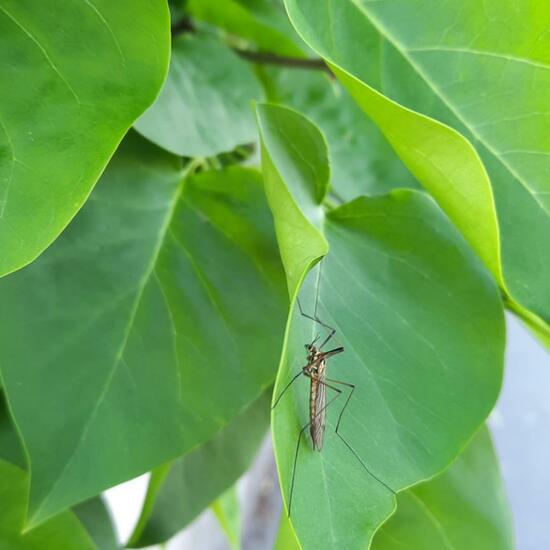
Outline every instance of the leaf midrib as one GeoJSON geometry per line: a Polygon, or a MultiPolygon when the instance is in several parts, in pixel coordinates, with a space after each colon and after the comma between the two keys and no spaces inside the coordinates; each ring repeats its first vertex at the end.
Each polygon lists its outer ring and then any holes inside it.
{"type": "MultiPolygon", "coordinates": [[[[50,490],[28,522],[32,524],[32,519],[36,518],[54,493],[79,450],[86,439],[94,419],[102,404],[110,388],[118,367],[122,360],[142,299],[146,287],[154,273],[157,262],[178,203],[182,194],[186,177],[192,168],[181,177],[181,181],[177,187],[157,236],[157,241],[153,249],[150,261],[145,270],[143,275],[138,284],[136,296],[129,314],[129,318],[121,342],[114,356],[113,364],[107,376],[96,403],[91,411],[73,451],[68,457],[57,478],[52,485],[50,490]]],[[[31,478],[32,476],[32,462],[31,464],[31,478]]]]}

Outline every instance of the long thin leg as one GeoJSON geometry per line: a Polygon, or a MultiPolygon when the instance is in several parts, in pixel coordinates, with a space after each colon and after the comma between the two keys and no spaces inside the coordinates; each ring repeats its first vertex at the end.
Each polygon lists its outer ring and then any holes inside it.
{"type": "MultiPolygon", "coordinates": [[[[292,473],[291,486],[289,501],[288,513],[288,517],[290,517],[295,478],[297,462],[300,446],[301,438],[304,432],[311,424],[311,419],[308,423],[301,428],[297,441],[295,454],[292,473]]],[[[322,412],[326,410],[328,406],[338,398],[342,393],[340,389],[330,386],[338,393],[330,400],[316,413],[315,417],[319,416],[322,412]]]]}
{"type": "MultiPolygon", "coordinates": [[[[284,394],[290,387],[303,373],[301,369],[291,380],[284,388],[276,399],[274,405],[273,403],[272,409],[274,409],[284,394]]],[[[338,347],[325,353],[325,359],[344,351],[344,347],[338,347]]],[[[351,397],[351,393],[346,402],[346,406],[351,397]]],[[[340,383],[348,385],[348,384],[341,382],[340,383]]],[[[337,383],[339,381],[334,381],[337,383]]]]}
{"type": "Polygon", "coordinates": [[[303,374],[303,373],[301,369],[284,388],[276,399],[274,405],[273,403],[272,409],[274,409],[284,394],[297,379],[303,374]]]}
{"type": "Polygon", "coordinates": [[[340,425],[343,414],[348,405],[355,390],[355,385],[350,383],[337,380],[333,379],[326,378],[326,381],[336,384],[347,386],[351,389],[347,398],[339,414],[338,420],[336,426],[335,431],[337,434],[340,425]]]}
{"type": "Polygon", "coordinates": [[[304,312],[300,301],[298,297],[297,301],[298,305],[301,315],[316,322],[328,330],[329,330],[329,334],[321,344],[318,349],[321,350],[328,342],[332,338],[336,332],[336,329],[328,325],[319,319],[316,315],[312,316],[304,312]]]}
{"type": "MultiPolygon", "coordinates": [[[[370,469],[351,446],[343,436],[338,432],[343,414],[348,405],[355,390],[355,385],[347,382],[327,378],[326,380],[334,384],[340,384],[352,388],[340,412],[335,430],[336,435],[343,441],[346,446],[353,454],[369,475],[379,482],[393,494],[397,494],[393,489],[371,471],[370,469]]],[[[320,382],[328,387],[341,393],[342,391],[325,382],[320,382]]]]}

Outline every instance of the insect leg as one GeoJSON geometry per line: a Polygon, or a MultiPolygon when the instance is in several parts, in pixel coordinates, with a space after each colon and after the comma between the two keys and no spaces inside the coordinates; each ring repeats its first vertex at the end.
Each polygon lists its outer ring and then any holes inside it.
{"type": "Polygon", "coordinates": [[[284,394],[290,387],[299,377],[299,376],[303,374],[303,373],[301,369],[284,388],[276,399],[274,404],[273,404],[271,408],[274,409],[284,394]]]}
{"type": "MultiPolygon", "coordinates": [[[[350,391],[346,400],[339,414],[338,420],[336,426],[335,431],[337,434],[340,425],[343,414],[348,405],[355,390],[355,385],[350,383],[337,380],[333,379],[328,379],[327,377],[327,381],[333,384],[338,384],[346,386],[350,388],[350,391]]],[[[335,389],[331,385],[330,388],[335,389]]]]}
{"type": "Polygon", "coordinates": [[[321,350],[334,335],[336,333],[336,329],[328,325],[319,319],[316,314],[312,316],[304,312],[300,301],[298,297],[297,299],[298,305],[301,315],[307,318],[316,322],[323,327],[329,331],[329,333],[322,343],[321,343],[318,350],[321,350]]]}
{"type": "Polygon", "coordinates": [[[302,435],[309,426],[311,422],[309,422],[304,426],[302,427],[298,436],[293,466],[291,482],[291,487],[289,501],[288,513],[288,517],[290,517],[291,513],[292,500],[294,487],[296,468],[300,445],[302,435]]]}
{"type": "MultiPolygon", "coordinates": [[[[332,379],[325,379],[329,382],[346,386],[351,388],[350,392],[340,412],[335,430],[336,435],[341,439],[346,446],[352,453],[367,472],[369,475],[380,483],[393,494],[396,495],[396,492],[387,484],[372,472],[370,468],[365,463],[344,437],[338,432],[343,414],[348,405],[355,390],[355,385],[350,383],[332,379]]],[[[339,389],[325,382],[320,382],[325,385],[325,386],[337,391],[342,392],[339,389]]]]}

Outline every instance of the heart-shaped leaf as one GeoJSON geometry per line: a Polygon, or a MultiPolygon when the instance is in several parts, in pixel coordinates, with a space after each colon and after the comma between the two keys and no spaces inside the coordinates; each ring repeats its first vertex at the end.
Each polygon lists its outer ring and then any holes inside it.
{"type": "MultiPolygon", "coordinates": [[[[466,242],[429,197],[413,190],[398,190],[384,196],[363,197],[327,213],[318,199],[316,209],[302,198],[315,196],[323,153],[298,146],[303,142],[323,144],[311,122],[285,108],[265,105],[258,110],[263,148],[263,168],[271,190],[268,194],[277,230],[280,216],[284,221],[291,204],[302,213],[302,226],[317,232],[308,253],[305,231],[302,262],[292,250],[293,265],[303,265],[302,272],[293,274],[294,287],[289,277],[289,287],[297,291],[309,265],[321,256],[318,242],[327,242],[330,248],[320,267],[311,273],[301,290],[301,307],[292,309],[276,387],[276,406],[272,419],[277,462],[287,510],[292,492],[291,519],[303,548],[363,548],[394,508],[394,493],[435,475],[453,460],[492,409],[501,383],[504,336],[502,308],[496,286],[466,242]],[[325,351],[343,346],[346,351],[330,360],[332,365],[326,378],[327,430],[323,451],[314,453],[305,441],[298,443],[299,430],[308,428],[308,383],[304,376],[296,379],[285,394],[281,393],[307,362],[303,346],[313,341],[325,351]],[[322,320],[324,326],[300,315],[299,309],[322,320]],[[287,179],[299,172],[299,166],[309,166],[302,178],[287,179]],[[326,327],[333,327],[338,331],[328,344],[326,327]]],[[[277,231],[283,259],[288,241],[277,231]]]]}
{"type": "Polygon", "coordinates": [[[77,2],[57,0],[54,9],[50,3],[30,0],[0,0],[0,7],[0,163],[0,277],[29,263],[55,239],[83,204],[124,134],[139,115],[153,102],[165,77],[169,56],[169,22],[166,2],[159,0],[144,2],[98,0],[77,2]]]}
{"type": "Polygon", "coordinates": [[[258,171],[239,168],[203,174],[184,180],[178,159],[131,133],[122,145],[82,213],[47,253],[27,268],[0,281],[0,362],[5,390],[29,456],[32,476],[29,511],[30,524],[36,524],[65,508],[176,457],[207,440],[252,402],[273,381],[287,308],[286,289],[271,220],[258,171]]]}
{"type": "Polygon", "coordinates": [[[547,129],[550,96],[549,33],[544,33],[548,20],[543,3],[524,11],[494,0],[481,3],[471,0],[465,3],[416,0],[381,1],[285,0],[290,17],[303,39],[332,65],[337,75],[367,114],[372,118],[419,181],[425,185],[472,245],[508,294],[511,308],[518,312],[550,343],[550,248],[546,245],[550,232],[550,179],[545,176],[550,165],[550,134],[547,129]]]}

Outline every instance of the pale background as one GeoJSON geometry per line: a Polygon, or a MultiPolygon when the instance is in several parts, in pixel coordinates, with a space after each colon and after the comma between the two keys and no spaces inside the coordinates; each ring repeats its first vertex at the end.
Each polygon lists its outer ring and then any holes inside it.
{"type": "MultiPolygon", "coordinates": [[[[517,550],[542,550],[550,548],[550,427],[550,356],[517,319],[509,315],[507,319],[508,339],[504,385],[498,404],[489,421],[500,459],[504,479],[514,516],[517,550]]],[[[242,509],[243,550],[271,550],[277,530],[281,505],[270,441],[267,437],[250,472],[241,479],[238,486],[242,509]]],[[[146,488],[146,475],[106,491],[105,497],[113,515],[120,541],[126,541],[137,519],[146,488]]],[[[212,513],[207,511],[167,545],[167,550],[228,550],[229,546],[212,513]]]]}

